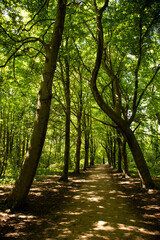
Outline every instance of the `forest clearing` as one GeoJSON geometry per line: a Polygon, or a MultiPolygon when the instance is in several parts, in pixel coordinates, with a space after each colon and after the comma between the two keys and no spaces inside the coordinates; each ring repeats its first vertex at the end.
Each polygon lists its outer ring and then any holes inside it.
{"type": "MultiPolygon", "coordinates": [[[[128,239],[132,240],[155,239],[160,239],[160,190],[142,191],[139,187],[140,183],[138,179],[128,178],[127,180],[105,165],[100,165],[88,169],[83,173],[78,176],[70,176],[70,181],[65,185],[58,181],[59,176],[50,176],[40,180],[33,184],[29,196],[29,204],[22,212],[8,213],[0,209],[0,239],[34,240],[39,239],[39,240],[72,239],[78,240],[87,239],[100,240],[104,239],[109,240],[119,240],[128,239]]],[[[0,196],[5,200],[6,189],[1,187],[0,196]]],[[[0,201],[0,208],[2,208],[2,201],[0,201]]]]}

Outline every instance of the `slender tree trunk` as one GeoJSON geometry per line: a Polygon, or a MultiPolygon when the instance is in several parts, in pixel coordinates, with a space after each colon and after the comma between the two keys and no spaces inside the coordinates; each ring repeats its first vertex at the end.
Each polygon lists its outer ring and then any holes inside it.
{"type": "Polygon", "coordinates": [[[106,139],[105,149],[108,161],[109,166],[110,168],[112,164],[111,157],[111,147],[112,149],[110,138],[110,132],[107,131],[107,132],[106,136],[107,134],[106,139]]]}
{"type": "Polygon", "coordinates": [[[114,153],[113,148],[113,140],[114,139],[110,138],[110,155],[111,163],[111,167],[113,167],[113,156],[114,154],[113,151],[114,153]]]}
{"type": "Polygon", "coordinates": [[[65,146],[64,161],[63,174],[60,180],[67,181],[68,181],[68,170],[69,166],[70,150],[70,86],[69,69],[69,64],[67,58],[65,62],[66,68],[66,80],[64,84],[65,91],[66,105],[66,114],[65,131],[65,146]]]}
{"type": "Polygon", "coordinates": [[[6,169],[7,165],[7,153],[6,149],[7,143],[7,128],[6,115],[5,110],[3,114],[4,119],[4,123],[3,136],[3,155],[2,170],[2,175],[5,176],[6,169]]]}
{"type": "Polygon", "coordinates": [[[82,125],[82,120],[81,122],[82,116],[82,111],[83,107],[82,98],[82,78],[81,73],[79,68],[78,71],[79,69],[80,83],[80,88],[78,92],[79,100],[78,104],[79,106],[78,105],[77,121],[77,137],[76,154],[76,162],[75,173],[79,174],[80,172],[80,159],[81,143],[81,137],[82,129],[81,131],[82,125]]]}
{"type": "Polygon", "coordinates": [[[96,147],[92,136],[91,135],[90,146],[90,166],[94,166],[95,158],[96,151],[96,147]]]}
{"type": "Polygon", "coordinates": [[[26,135],[27,134],[23,133],[23,137],[22,146],[22,155],[23,159],[25,155],[25,149],[26,139],[26,135]]]}
{"type": "Polygon", "coordinates": [[[113,161],[112,159],[113,163],[113,167],[115,170],[116,166],[116,139],[114,135],[113,144],[113,161]]]}
{"type": "Polygon", "coordinates": [[[106,153],[108,161],[109,167],[111,167],[111,159],[110,152],[106,147],[106,153]]]}
{"type": "Polygon", "coordinates": [[[125,177],[129,176],[128,163],[126,149],[126,141],[124,137],[121,147],[122,155],[123,169],[123,173],[124,177],[125,177]]]}
{"type": "Polygon", "coordinates": [[[85,116],[85,112],[84,114],[84,122],[85,128],[84,126],[85,138],[85,155],[84,166],[83,170],[86,170],[88,166],[89,160],[89,116],[85,116]]]}
{"type": "Polygon", "coordinates": [[[77,137],[76,152],[76,162],[75,173],[79,174],[80,172],[80,158],[81,142],[81,117],[82,113],[80,112],[79,111],[77,118],[77,125],[78,123],[77,132],[77,137]]]}
{"type": "Polygon", "coordinates": [[[117,130],[117,136],[118,150],[118,172],[121,173],[122,171],[122,143],[120,135],[120,134],[117,130]]]}
{"type": "Polygon", "coordinates": [[[50,109],[52,94],[52,86],[53,78],[56,67],[57,57],[59,49],[61,42],[64,25],[65,16],[66,8],[66,1],[62,0],[58,0],[58,5],[55,23],[52,38],[50,44],[46,46],[46,59],[43,72],[42,77],[41,85],[38,97],[38,101],[34,126],[29,149],[27,153],[24,161],[19,175],[12,190],[7,199],[6,203],[8,208],[13,209],[18,209],[23,207],[34,177],[42,150],[46,134],[48,121],[49,117],[50,109]]]}

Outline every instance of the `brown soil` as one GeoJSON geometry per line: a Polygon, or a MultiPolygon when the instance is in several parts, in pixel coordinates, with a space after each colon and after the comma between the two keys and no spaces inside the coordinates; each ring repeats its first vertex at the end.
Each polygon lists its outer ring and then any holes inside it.
{"type": "Polygon", "coordinates": [[[23,212],[11,213],[5,211],[3,207],[5,198],[10,188],[0,186],[0,240],[6,239],[11,240],[17,239],[20,240],[53,240],[57,239],[64,240],[81,240],[86,239],[99,240],[108,239],[118,240],[127,239],[131,240],[156,239],[160,239],[160,190],[151,190],[147,192],[140,190],[139,180],[130,178],[125,179],[119,174],[110,169],[105,165],[100,165],[89,169],[78,176],[71,175],[69,183],[58,182],[59,176],[50,176],[33,184],[29,196],[29,204],[23,212]]]}

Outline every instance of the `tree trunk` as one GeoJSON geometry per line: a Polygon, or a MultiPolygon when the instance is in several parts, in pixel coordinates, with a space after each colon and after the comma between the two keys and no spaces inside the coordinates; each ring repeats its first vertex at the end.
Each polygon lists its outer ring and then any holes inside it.
{"type": "Polygon", "coordinates": [[[77,130],[77,138],[76,153],[76,162],[75,173],[79,174],[80,172],[80,158],[81,142],[81,117],[82,113],[80,112],[78,112],[77,121],[78,125],[77,130]]]}
{"type": "Polygon", "coordinates": [[[66,181],[67,183],[68,179],[68,170],[69,166],[70,150],[70,86],[69,69],[69,64],[67,58],[65,62],[66,68],[66,80],[64,84],[65,93],[66,103],[66,114],[65,131],[65,146],[64,161],[63,174],[60,180],[66,181]]]}
{"type": "Polygon", "coordinates": [[[124,137],[121,147],[122,155],[123,169],[123,173],[124,177],[125,177],[129,176],[128,163],[126,149],[126,141],[124,137]]]}
{"type": "Polygon", "coordinates": [[[97,22],[98,38],[97,55],[95,64],[91,77],[91,89],[95,99],[97,103],[104,112],[111,118],[113,122],[115,122],[123,134],[126,138],[129,146],[133,155],[135,162],[139,172],[140,177],[142,182],[142,186],[144,186],[147,188],[154,188],[154,183],[152,179],[141,149],[136,139],[134,134],[127,123],[127,121],[123,120],[114,110],[109,107],[100,94],[97,87],[97,82],[96,84],[97,77],[101,63],[103,52],[103,29],[101,21],[103,11],[97,11],[97,22]]]}
{"type": "Polygon", "coordinates": [[[112,160],[111,162],[112,155],[111,153],[112,145],[111,141],[112,143],[111,139],[112,141],[111,136],[111,135],[109,131],[107,131],[106,136],[107,134],[106,138],[105,149],[108,161],[108,164],[110,168],[112,165],[112,160]]]}
{"type": "Polygon", "coordinates": [[[78,105],[77,122],[77,138],[76,155],[76,162],[75,173],[79,174],[80,172],[80,159],[81,143],[81,134],[82,120],[81,122],[82,116],[82,111],[83,107],[82,98],[82,78],[81,73],[79,68],[80,84],[80,89],[78,91],[79,100],[78,105]]]}
{"type": "Polygon", "coordinates": [[[113,167],[115,170],[116,166],[116,139],[114,135],[113,142],[113,156],[112,154],[113,160],[112,158],[113,163],[113,167]]]}
{"type": "Polygon", "coordinates": [[[111,166],[111,159],[110,152],[106,147],[106,153],[108,161],[108,164],[110,168],[111,166]]]}
{"type": "Polygon", "coordinates": [[[93,142],[93,138],[91,135],[90,146],[90,166],[94,166],[95,158],[96,151],[96,147],[94,141],[93,142]]]}
{"type": "Polygon", "coordinates": [[[117,136],[118,150],[118,172],[121,173],[122,171],[122,143],[119,131],[117,131],[117,136]]]}
{"type": "Polygon", "coordinates": [[[113,148],[113,138],[110,138],[110,164],[111,162],[110,166],[113,167],[113,154],[114,156],[113,151],[114,153],[113,148]]]}
{"type": "Polygon", "coordinates": [[[84,114],[84,122],[85,128],[84,126],[85,136],[85,155],[84,166],[83,170],[86,170],[88,166],[89,152],[89,116],[85,116],[85,112],[84,114]]]}
{"type": "Polygon", "coordinates": [[[41,85],[38,97],[38,101],[35,120],[30,146],[27,153],[24,161],[19,175],[6,201],[7,207],[11,209],[17,209],[22,208],[24,204],[35,175],[35,174],[41,154],[45,139],[50,110],[51,101],[52,95],[52,86],[53,78],[56,67],[57,57],[59,49],[61,42],[64,25],[65,16],[66,8],[66,1],[62,0],[58,0],[58,5],[55,23],[52,38],[50,44],[45,46],[46,48],[46,59],[43,72],[42,77],[41,85]]]}

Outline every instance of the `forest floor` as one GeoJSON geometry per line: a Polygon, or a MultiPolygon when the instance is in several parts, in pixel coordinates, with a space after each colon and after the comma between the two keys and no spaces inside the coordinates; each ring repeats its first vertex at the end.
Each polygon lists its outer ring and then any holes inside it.
{"type": "Polygon", "coordinates": [[[101,165],[90,168],[78,176],[71,174],[69,178],[69,183],[58,182],[59,176],[48,176],[34,183],[30,191],[29,198],[29,204],[24,211],[11,213],[4,210],[4,201],[11,187],[4,187],[0,186],[0,240],[6,239],[11,240],[17,239],[20,240],[53,240],[57,239],[62,240],[81,240],[85,239],[100,240],[119,240],[128,239],[126,240],[160,239],[160,190],[141,191],[138,179],[134,178],[129,178],[125,179],[119,174],[105,165],[101,165]]]}

